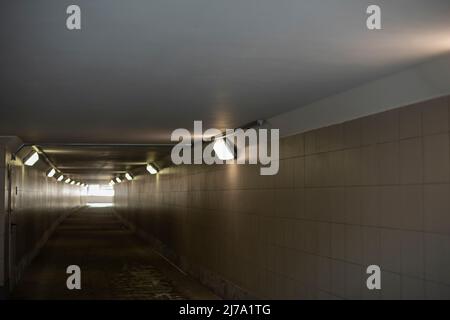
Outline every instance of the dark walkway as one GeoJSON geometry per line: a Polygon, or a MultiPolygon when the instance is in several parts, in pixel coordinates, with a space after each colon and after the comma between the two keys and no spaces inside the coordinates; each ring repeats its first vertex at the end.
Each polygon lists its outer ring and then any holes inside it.
{"type": "Polygon", "coordinates": [[[155,252],[149,245],[139,239],[123,226],[113,212],[113,208],[85,208],[71,215],[60,225],[44,247],[39,255],[26,270],[22,279],[13,294],[13,298],[18,299],[213,299],[217,298],[214,294],[194,280],[179,271],[155,252]],[[81,290],[68,290],[66,286],[67,275],[66,268],[70,265],[78,265],[81,269],[81,290]]]}

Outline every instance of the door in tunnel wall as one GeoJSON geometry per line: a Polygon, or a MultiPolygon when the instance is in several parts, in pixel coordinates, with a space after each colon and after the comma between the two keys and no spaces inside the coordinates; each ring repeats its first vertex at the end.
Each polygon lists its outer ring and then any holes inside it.
{"type": "Polygon", "coordinates": [[[3,257],[4,261],[4,282],[6,290],[10,290],[14,285],[16,277],[16,234],[17,230],[14,212],[14,206],[17,194],[14,184],[14,170],[9,163],[6,168],[4,168],[6,177],[4,194],[5,200],[4,221],[3,219],[4,227],[4,253],[3,257]]]}
{"type": "Polygon", "coordinates": [[[6,278],[9,289],[11,289],[15,284],[17,280],[16,273],[17,266],[16,251],[17,227],[14,210],[16,201],[17,193],[17,187],[15,183],[15,171],[10,163],[7,167],[7,188],[6,192],[7,200],[7,206],[5,224],[5,228],[6,232],[5,237],[6,242],[5,247],[5,257],[6,261],[5,264],[6,268],[5,273],[6,278]]]}

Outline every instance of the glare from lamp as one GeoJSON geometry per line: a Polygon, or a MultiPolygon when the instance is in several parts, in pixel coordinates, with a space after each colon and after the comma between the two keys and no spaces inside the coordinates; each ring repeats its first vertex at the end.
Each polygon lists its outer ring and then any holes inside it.
{"type": "Polygon", "coordinates": [[[117,178],[115,179],[117,183],[123,182],[122,181],[119,177],[115,177],[117,178]]]}
{"type": "Polygon", "coordinates": [[[57,180],[59,182],[63,180],[64,178],[64,176],[62,175],[60,175],[57,180]]]}
{"type": "Polygon", "coordinates": [[[156,174],[158,172],[156,168],[150,164],[147,164],[146,169],[150,174],[156,174]]]}
{"type": "Polygon", "coordinates": [[[226,138],[219,138],[221,139],[216,139],[214,142],[213,148],[217,156],[220,160],[233,160],[234,158],[234,150],[226,140],[226,138]]]}
{"type": "Polygon", "coordinates": [[[75,183],[75,181],[73,181],[69,184],[74,185],[75,183]]]}
{"type": "Polygon", "coordinates": [[[39,156],[37,152],[34,152],[25,162],[24,164],[27,166],[32,166],[39,160],[39,156]]]}
{"type": "Polygon", "coordinates": [[[65,183],[70,183],[71,181],[70,177],[69,179],[68,177],[65,181],[65,183]]]}

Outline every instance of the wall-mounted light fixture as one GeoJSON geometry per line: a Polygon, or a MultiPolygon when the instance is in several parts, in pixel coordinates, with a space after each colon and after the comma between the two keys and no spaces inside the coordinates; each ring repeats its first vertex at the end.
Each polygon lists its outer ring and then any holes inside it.
{"type": "Polygon", "coordinates": [[[26,159],[24,163],[27,166],[33,166],[39,159],[39,154],[35,151],[33,151],[26,159]]]}
{"type": "Polygon", "coordinates": [[[63,180],[64,178],[64,176],[62,175],[60,175],[57,180],[59,182],[63,180]]]}
{"type": "Polygon", "coordinates": [[[79,182],[77,182],[76,185],[79,186],[82,184],[79,182]]]}
{"type": "Polygon", "coordinates": [[[213,148],[217,156],[220,160],[233,160],[235,156],[234,148],[233,147],[226,138],[219,138],[215,139],[213,143],[214,143],[213,148]]]}
{"type": "Polygon", "coordinates": [[[53,167],[47,174],[48,177],[53,177],[56,173],[56,171],[53,167]]]}
{"type": "Polygon", "coordinates": [[[146,169],[150,174],[156,174],[158,171],[155,166],[151,164],[147,164],[146,169]]]}
{"type": "Polygon", "coordinates": [[[115,178],[115,179],[117,183],[121,183],[123,181],[118,177],[115,178]]]}
{"type": "Polygon", "coordinates": [[[111,186],[115,185],[115,184],[114,180],[111,180],[109,184],[111,186]]]}
{"type": "Polygon", "coordinates": [[[68,177],[65,181],[65,183],[70,183],[71,181],[70,177],[69,179],[68,177]]]}
{"type": "Polygon", "coordinates": [[[73,185],[75,184],[75,181],[71,181],[70,184],[73,185]]]}
{"type": "Polygon", "coordinates": [[[126,179],[130,181],[134,179],[133,178],[129,173],[126,173],[125,176],[126,179]]]}

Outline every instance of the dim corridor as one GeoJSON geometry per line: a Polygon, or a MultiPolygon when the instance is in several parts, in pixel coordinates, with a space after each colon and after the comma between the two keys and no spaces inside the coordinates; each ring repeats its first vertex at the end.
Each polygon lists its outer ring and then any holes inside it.
{"type": "Polygon", "coordinates": [[[12,299],[166,299],[215,299],[219,298],[193,279],[183,273],[167,261],[125,227],[115,215],[113,208],[84,207],[71,215],[60,224],[41,251],[26,270],[21,280],[13,293],[12,299]],[[66,273],[66,268],[70,265],[78,265],[81,269],[81,290],[68,290],[66,284],[66,280],[70,275],[66,273]]]}

